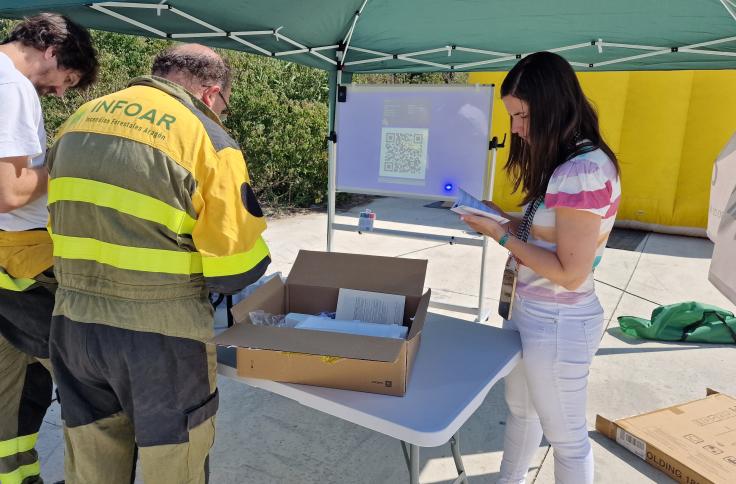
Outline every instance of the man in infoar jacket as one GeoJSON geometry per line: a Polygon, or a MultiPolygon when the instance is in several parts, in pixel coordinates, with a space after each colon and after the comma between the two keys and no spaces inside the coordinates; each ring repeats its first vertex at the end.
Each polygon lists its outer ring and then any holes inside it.
{"type": "Polygon", "coordinates": [[[230,67],[211,49],[198,45],[182,45],[166,50],[154,60],[153,76],[133,79],[127,88],[87,103],[68,119],[47,158],[50,167],[49,210],[58,288],[51,331],[50,355],[59,390],[66,436],[65,476],[68,483],[129,484],[137,444],[145,483],[203,483],[207,481],[208,455],[214,439],[214,418],[218,405],[215,349],[205,342],[213,336],[213,311],[208,298],[209,292],[234,293],[260,278],[270,262],[269,251],[261,236],[266,224],[251,186],[243,153],[218,120],[226,109],[231,87],[230,67]]]}
{"type": "Polygon", "coordinates": [[[48,344],[55,285],[53,274],[51,240],[46,229],[48,215],[46,204],[48,173],[44,164],[46,137],[39,95],[63,96],[69,88],[85,88],[94,82],[97,71],[97,59],[88,32],[65,17],[54,14],[41,14],[18,22],[0,46],[0,482],[4,484],[41,484],[39,461],[35,446],[44,415],[51,402],[52,382],[48,367],[48,344]]]}

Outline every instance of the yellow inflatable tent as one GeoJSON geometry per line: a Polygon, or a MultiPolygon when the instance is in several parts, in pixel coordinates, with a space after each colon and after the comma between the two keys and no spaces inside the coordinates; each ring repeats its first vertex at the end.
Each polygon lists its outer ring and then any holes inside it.
{"type": "MultiPolygon", "coordinates": [[[[597,109],[604,137],[620,159],[623,196],[618,217],[619,225],[665,232],[704,236],[708,216],[710,181],[714,161],[736,128],[736,71],[652,71],[646,72],[632,72],[578,73],[579,78],[585,93],[597,109]]],[[[499,92],[505,73],[470,73],[469,83],[495,84],[497,88],[494,104],[492,134],[500,139],[509,131],[509,120],[501,101],[499,92]]],[[[518,210],[519,194],[511,195],[511,187],[502,169],[508,155],[507,149],[500,149],[497,160],[494,193],[494,200],[507,210],[518,210]]]]}

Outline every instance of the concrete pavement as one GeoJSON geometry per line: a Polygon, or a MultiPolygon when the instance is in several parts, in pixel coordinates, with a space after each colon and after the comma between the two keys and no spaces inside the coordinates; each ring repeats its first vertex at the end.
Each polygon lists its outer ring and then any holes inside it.
{"type": "MultiPolygon", "coordinates": [[[[713,244],[701,239],[647,233],[633,250],[609,248],[596,274],[598,291],[609,325],[591,369],[588,414],[596,461],[596,483],[672,482],[664,475],[594,431],[595,414],[619,418],[703,397],[707,386],[736,396],[735,346],[657,343],[634,340],[620,334],[615,317],[623,314],[647,317],[656,305],[695,300],[736,310],[706,279],[713,244]]],[[[212,483],[403,483],[409,479],[398,441],[305,407],[293,401],[220,377],[221,402],[217,422],[217,438],[211,457],[212,483]]],[[[337,251],[429,259],[426,286],[432,288],[434,301],[466,306],[477,306],[481,251],[476,247],[372,234],[336,232],[333,248],[337,251]]],[[[461,444],[465,465],[473,483],[494,482],[500,465],[506,411],[502,383],[493,388],[485,402],[461,430],[461,444]]],[[[426,201],[382,198],[339,215],[338,222],[355,224],[357,213],[367,206],[377,213],[379,227],[464,235],[464,225],[449,210],[425,207],[426,201]]],[[[325,250],[326,214],[311,213],[271,221],[265,235],[275,259],[270,270],[287,274],[299,249],[325,250]]],[[[58,406],[54,405],[48,414],[38,444],[44,478],[48,483],[63,478],[63,449],[58,406]]],[[[422,450],[421,483],[451,483],[455,473],[449,446],[422,450]]],[[[486,303],[494,309],[506,252],[495,244],[489,245],[486,303]]],[[[538,451],[527,482],[554,483],[552,454],[545,442],[538,451]]],[[[471,320],[469,313],[434,310],[440,314],[471,320]]],[[[488,324],[500,325],[500,317],[493,315],[488,324]]],[[[218,320],[221,325],[225,316],[219,311],[218,320]]]]}

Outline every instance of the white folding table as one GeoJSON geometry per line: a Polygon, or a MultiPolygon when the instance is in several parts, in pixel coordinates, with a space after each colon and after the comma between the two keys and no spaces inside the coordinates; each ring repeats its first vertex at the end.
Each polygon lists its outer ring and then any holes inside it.
{"type": "Polygon", "coordinates": [[[401,441],[412,484],[418,483],[419,469],[419,448],[439,446],[449,442],[458,473],[455,483],[468,482],[459,448],[459,429],[479,407],[494,384],[510,372],[520,358],[520,341],[517,333],[497,328],[430,313],[424,327],[421,344],[405,396],[399,397],[279,382],[236,376],[234,348],[218,348],[218,372],[222,375],[294,400],[306,406],[395,438],[401,441]]]}

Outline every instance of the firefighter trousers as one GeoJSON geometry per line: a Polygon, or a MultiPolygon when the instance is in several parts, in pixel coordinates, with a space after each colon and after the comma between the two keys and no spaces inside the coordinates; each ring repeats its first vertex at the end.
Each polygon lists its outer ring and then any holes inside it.
{"type": "Polygon", "coordinates": [[[41,484],[39,459],[35,447],[44,416],[51,403],[53,386],[48,359],[48,335],[54,301],[53,291],[42,286],[22,292],[0,289],[0,484],[41,484]]]}
{"type": "Polygon", "coordinates": [[[65,478],[67,484],[129,484],[136,460],[135,446],[145,484],[203,484],[208,480],[208,453],[214,441],[215,415],[218,405],[218,395],[216,387],[216,353],[214,347],[197,340],[166,336],[162,334],[124,329],[101,324],[75,322],[63,316],[54,316],[51,325],[50,356],[59,392],[65,436],[65,478]]]}

